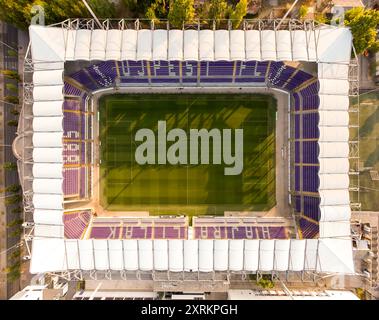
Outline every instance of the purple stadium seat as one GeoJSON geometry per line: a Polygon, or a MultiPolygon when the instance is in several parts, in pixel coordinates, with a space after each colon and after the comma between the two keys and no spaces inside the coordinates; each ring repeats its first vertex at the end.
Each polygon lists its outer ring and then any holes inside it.
{"type": "Polygon", "coordinates": [[[92,215],[91,211],[78,211],[74,212],[66,212],[63,217],[64,227],[64,232],[65,238],[70,239],[81,239],[83,235],[84,232],[88,226],[89,223],[92,215]]]}

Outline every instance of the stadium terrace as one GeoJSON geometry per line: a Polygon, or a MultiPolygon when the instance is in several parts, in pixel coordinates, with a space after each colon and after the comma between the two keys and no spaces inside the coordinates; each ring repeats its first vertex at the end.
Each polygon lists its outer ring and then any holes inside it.
{"type": "MultiPolygon", "coordinates": [[[[52,26],[33,26],[29,28],[30,44],[25,62],[25,97],[18,134],[13,146],[18,162],[25,203],[25,219],[29,224],[25,237],[31,256],[30,273],[52,272],[70,278],[125,277],[126,272],[166,273],[195,276],[218,273],[255,274],[343,274],[354,273],[350,228],[349,159],[349,98],[355,84],[350,80],[352,41],[350,29],[319,24],[309,21],[286,20],[278,29],[276,21],[246,20],[240,30],[190,27],[179,30],[145,26],[139,21],[104,21],[101,29],[91,20],[83,21],[76,19],[52,26]],[[155,129],[158,120],[167,119],[167,132],[174,128],[243,129],[244,166],[240,176],[237,155],[234,175],[220,177],[211,167],[201,165],[194,168],[133,166],[131,160],[135,151],[134,128],[155,129]],[[286,196],[277,197],[279,176],[286,196]],[[277,217],[260,213],[277,212],[277,217]],[[279,129],[278,122],[286,124],[285,129],[279,129]]],[[[213,161],[219,162],[220,156],[214,155],[213,161]]],[[[200,162],[208,160],[201,154],[200,162]]],[[[179,158],[167,162],[183,161],[179,158]]]]}

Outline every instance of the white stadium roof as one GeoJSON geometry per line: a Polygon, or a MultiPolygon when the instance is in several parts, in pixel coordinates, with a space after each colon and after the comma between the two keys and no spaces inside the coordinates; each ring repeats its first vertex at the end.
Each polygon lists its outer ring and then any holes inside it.
{"type": "Polygon", "coordinates": [[[246,271],[287,271],[312,270],[318,272],[354,273],[349,223],[350,219],[348,176],[348,121],[349,91],[348,72],[352,43],[350,29],[325,26],[320,26],[311,31],[235,30],[137,30],[70,30],[60,27],[34,26],[29,27],[34,72],[33,107],[33,163],[33,200],[35,229],[32,248],[31,273],[56,272],[71,270],[143,270],[200,271],[207,272],[215,270],[246,271]],[[63,238],[63,204],[62,173],[63,167],[62,142],[63,134],[62,119],[64,62],[75,60],[246,60],[286,60],[314,62],[318,64],[320,124],[319,154],[320,168],[319,172],[321,205],[320,238],[309,240],[95,240],[71,240],[63,238]]]}

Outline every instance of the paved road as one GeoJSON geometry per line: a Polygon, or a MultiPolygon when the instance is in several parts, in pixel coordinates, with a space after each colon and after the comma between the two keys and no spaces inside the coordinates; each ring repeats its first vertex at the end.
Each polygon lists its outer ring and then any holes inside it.
{"type": "MultiPolygon", "coordinates": [[[[3,108],[4,122],[3,130],[4,142],[4,162],[15,162],[16,160],[12,152],[12,148],[10,147],[15,137],[17,128],[7,125],[7,122],[11,120],[16,120],[19,118],[11,114],[11,110],[15,108],[14,106],[5,103],[1,103],[1,108],[3,108]]],[[[1,53],[3,57],[3,64],[0,69],[13,70],[18,71],[18,57],[10,55],[10,48],[2,44],[1,49],[1,53]]],[[[18,32],[15,28],[4,23],[2,33],[3,36],[1,40],[13,48],[18,49],[18,32]]],[[[5,177],[4,181],[5,186],[19,183],[17,171],[5,171],[5,177]]],[[[21,216],[10,211],[18,206],[16,205],[7,206],[6,215],[7,224],[8,223],[21,216]]],[[[7,291],[8,297],[19,290],[19,281],[8,282],[7,287],[7,291]]],[[[7,248],[12,247],[20,241],[20,237],[11,237],[10,235],[11,231],[7,227],[7,248]]],[[[3,88],[4,96],[12,95],[12,92],[7,89],[5,85],[12,82],[11,80],[4,78],[4,86],[3,88]]]]}

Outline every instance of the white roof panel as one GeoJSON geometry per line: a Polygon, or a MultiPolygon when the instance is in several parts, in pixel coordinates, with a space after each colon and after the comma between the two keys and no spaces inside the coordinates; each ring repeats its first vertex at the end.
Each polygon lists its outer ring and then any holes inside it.
{"type": "Polygon", "coordinates": [[[346,190],[321,190],[319,191],[321,200],[320,205],[346,205],[350,204],[349,192],[346,188],[346,190]]]}
{"type": "Polygon", "coordinates": [[[34,117],[33,120],[33,130],[37,132],[62,132],[63,130],[63,117],[59,116],[55,117],[34,117]]]}
{"type": "Polygon", "coordinates": [[[229,31],[225,30],[216,30],[214,33],[214,60],[226,60],[224,61],[230,60],[230,54],[229,49],[230,51],[229,38],[229,31]]]}
{"type": "Polygon", "coordinates": [[[139,265],[138,254],[138,247],[137,240],[123,240],[124,254],[124,263],[125,269],[129,271],[133,271],[137,270],[139,265]]]}
{"type": "Polygon", "coordinates": [[[80,263],[81,269],[84,270],[88,271],[90,270],[94,270],[94,259],[93,244],[93,240],[78,240],[79,253],[80,263]]]}
{"type": "Polygon", "coordinates": [[[345,238],[349,239],[351,235],[351,227],[350,220],[346,220],[348,221],[326,221],[320,222],[319,229],[319,238],[345,238]]]}
{"type": "Polygon", "coordinates": [[[276,40],[275,31],[271,30],[264,30],[262,31],[261,32],[261,46],[262,60],[271,60],[275,61],[277,59],[276,54],[276,40]]]}
{"type": "Polygon", "coordinates": [[[118,240],[110,239],[109,241],[108,239],[109,260],[109,269],[112,270],[123,270],[124,268],[123,246],[123,244],[122,240],[118,240]]]}
{"type": "Polygon", "coordinates": [[[318,243],[319,243],[318,239],[308,239],[304,241],[306,241],[305,250],[305,257],[304,270],[316,270],[316,266],[318,253],[318,243]]]}
{"type": "Polygon", "coordinates": [[[168,270],[168,244],[167,240],[154,240],[153,244],[154,246],[154,269],[159,271],[163,271],[168,270]]]}
{"type": "Polygon", "coordinates": [[[349,171],[349,162],[348,158],[320,158],[319,161],[319,174],[334,173],[348,173],[349,171]]]}
{"type": "Polygon", "coordinates": [[[229,270],[234,271],[239,271],[243,270],[244,244],[244,240],[229,240],[229,270]]]}
{"type": "Polygon", "coordinates": [[[196,240],[184,240],[184,271],[197,271],[198,269],[198,256],[199,258],[198,251],[198,241],[196,240]]]}
{"type": "Polygon", "coordinates": [[[181,240],[170,240],[168,241],[169,247],[169,255],[168,259],[169,263],[169,270],[173,272],[178,272],[183,271],[183,241],[181,240]]]}
{"type": "Polygon", "coordinates": [[[35,209],[45,209],[62,210],[63,208],[63,195],[53,194],[40,194],[34,193],[33,196],[33,205],[35,209]]]}
{"type": "Polygon", "coordinates": [[[152,244],[152,240],[138,240],[138,253],[139,265],[139,269],[143,271],[148,271],[153,270],[153,259],[152,244]]]}
{"type": "Polygon", "coordinates": [[[347,174],[331,174],[327,173],[329,174],[319,174],[319,190],[330,189],[332,190],[337,189],[348,189],[349,185],[349,175],[347,174]]]}
{"type": "Polygon", "coordinates": [[[36,224],[34,227],[34,237],[37,238],[39,237],[44,238],[63,238],[64,236],[64,226],[62,225],[56,225],[40,224],[36,224]]]}
{"type": "Polygon", "coordinates": [[[199,253],[198,251],[199,259],[199,271],[202,272],[209,272],[213,271],[213,240],[199,240],[199,253]]]}
{"type": "Polygon", "coordinates": [[[274,255],[275,253],[274,266],[274,270],[279,271],[287,271],[289,266],[289,258],[290,242],[289,238],[284,240],[275,240],[275,248],[274,255]]]}
{"type": "Polygon", "coordinates": [[[117,61],[121,59],[121,52],[122,34],[122,30],[112,29],[108,30],[107,34],[106,45],[106,60],[115,60],[117,61]]]}
{"type": "Polygon", "coordinates": [[[32,58],[34,62],[53,62],[64,61],[65,51],[65,34],[67,31],[60,27],[48,27],[37,25],[31,25],[29,28],[29,32],[31,44],[31,48],[32,58]]]}
{"type": "Polygon", "coordinates": [[[152,30],[143,29],[138,31],[137,44],[137,60],[152,60],[152,30]]]}
{"type": "Polygon", "coordinates": [[[63,101],[63,85],[48,85],[46,86],[37,86],[33,88],[33,98],[35,102],[38,101],[60,101],[62,105],[63,101]]]}
{"type": "Polygon", "coordinates": [[[49,133],[41,132],[36,132],[34,133],[33,134],[33,139],[32,137],[34,147],[45,147],[43,148],[50,147],[58,147],[63,148],[63,145],[62,132],[47,132],[49,133]]]}
{"type": "Polygon", "coordinates": [[[306,240],[301,240],[291,239],[290,247],[290,251],[289,256],[290,254],[289,268],[287,268],[291,271],[300,271],[304,270],[304,260],[305,256],[306,240]]]}
{"type": "Polygon", "coordinates": [[[34,178],[33,181],[33,191],[34,193],[53,194],[63,194],[63,179],[59,178],[58,179],[48,178],[34,178]]]}
{"type": "Polygon", "coordinates": [[[349,129],[347,126],[343,127],[342,126],[336,127],[324,126],[320,126],[319,129],[320,134],[319,139],[319,141],[326,142],[348,142],[349,140],[349,129]]]}
{"type": "Polygon", "coordinates": [[[33,148],[33,161],[37,163],[63,163],[63,148],[33,148]]]}
{"type": "Polygon", "coordinates": [[[228,240],[215,240],[214,245],[214,270],[217,271],[226,271],[228,268],[228,240]]]}
{"type": "Polygon", "coordinates": [[[258,60],[258,61],[262,60],[261,57],[261,51],[260,32],[257,30],[247,30],[246,32],[245,30],[245,35],[246,55],[246,60],[258,60]]]}
{"type": "Polygon", "coordinates": [[[81,268],[79,258],[78,240],[70,239],[66,239],[65,242],[65,252],[67,263],[67,268],[70,270],[80,270],[81,268]]]}
{"type": "Polygon", "coordinates": [[[200,30],[199,33],[199,59],[203,61],[211,61],[215,59],[214,54],[214,45],[215,47],[214,40],[214,31],[210,30],[200,30]]]}
{"type": "Polygon", "coordinates": [[[35,209],[33,212],[33,220],[35,224],[39,224],[58,225],[63,225],[63,210],[57,210],[39,209],[35,209]]]}
{"type": "Polygon", "coordinates": [[[292,57],[293,61],[308,61],[307,42],[307,35],[305,31],[303,30],[295,30],[293,31],[292,32],[292,57]]]}
{"type": "Polygon", "coordinates": [[[347,158],[349,154],[349,146],[348,142],[320,142],[318,143],[320,152],[319,153],[319,158],[347,158]]]}
{"type": "Polygon", "coordinates": [[[62,166],[61,164],[51,163],[34,163],[32,169],[34,178],[63,178],[62,166]]]}
{"type": "Polygon", "coordinates": [[[168,35],[168,31],[166,30],[154,30],[153,33],[153,60],[167,60],[168,54],[168,41],[167,37],[168,35]]]}
{"type": "Polygon", "coordinates": [[[332,239],[320,239],[318,249],[317,271],[322,272],[326,271],[332,273],[355,274],[353,259],[352,243],[351,239],[332,239]]]}
{"type": "Polygon", "coordinates": [[[30,273],[35,274],[37,273],[61,271],[66,270],[67,266],[66,265],[64,239],[44,239],[34,238],[32,244],[32,255],[30,265],[30,273]]]}
{"type": "Polygon", "coordinates": [[[137,60],[137,36],[138,32],[136,30],[128,29],[122,31],[122,42],[121,49],[122,47],[121,58],[123,60],[137,60]]]}
{"type": "Polygon", "coordinates": [[[107,33],[108,31],[100,29],[94,29],[92,32],[91,37],[90,56],[90,60],[105,60],[106,56],[105,52],[106,48],[106,43],[107,33]]]}
{"type": "Polygon", "coordinates": [[[240,60],[244,61],[245,59],[245,32],[242,30],[231,30],[230,33],[230,60],[240,60]]]}
{"type": "Polygon", "coordinates": [[[343,64],[323,63],[318,63],[318,78],[321,79],[333,79],[348,80],[349,69],[349,65],[347,64],[343,64]]]}
{"type": "Polygon", "coordinates": [[[77,30],[75,48],[74,55],[74,59],[77,60],[90,60],[90,55],[91,35],[91,30],[82,29],[78,29],[80,30],[77,30]]]}
{"type": "Polygon", "coordinates": [[[292,59],[291,44],[291,38],[290,31],[286,30],[280,30],[276,32],[277,55],[277,57],[278,61],[291,61],[292,59]]]}
{"type": "Polygon", "coordinates": [[[260,240],[245,240],[244,253],[244,270],[249,271],[257,271],[258,269],[259,253],[258,255],[259,251],[260,240]]]}
{"type": "Polygon", "coordinates": [[[63,112],[62,107],[63,101],[59,100],[57,101],[37,101],[33,103],[33,115],[36,116],[63,116],[63,112]]]}
{"type": "Polygon", "coordinates": [[[329,79],[319,79],[319,94],[341,95],[348,95],[349,91],[349,83],[347,80],[329,79]]]}
{"type": "Polygon", "coordinates": [[[182,30],[170,30],[169,32],[168,53],[168,60],[183,60],[183,49],[184,41],[183,39],[184,35],[182,30]]]}
{"type": "Polygon", "coordinates": [[[74,60],[75,58],[75,49],[77,30],[75,30],[69,29],[71,30],[67,30],[66,39],[66,45],[65,58],[67,61],[74,60]]]}
{"type": "Polygon", "coordinates": [[[196,62],[199,58],[199,42],[198,31],[194,30],[185,30],[184,33],[184,50],[183,52],[184,56],[184,60],[189,61],[196,60],[196,62]]]}
{"type": "Polygon", "coordinates": [[[349,221],[351,216],[351,210],[350,205],[342,205],[340,206],[320,206],[320,212],[321,214],[320,221],[349,221]]]}
{"type": "Polygon", "coordinates": [[[348,28],[336,27],[325,27],[322,29],[316,31],[317,50],[318,58],[320,62],[333,62],[348,63],[350,62],[352,43],[352,34],[348,28]]]}
{"type": "Polygon", "coordinates": [[[274,250],[275,242],[270,240],[262,240],[260,241],[259,262],[259,270],[264,271],[269,271],[273,270],[274,264],[273,266],[274,250]]]}
{"type": "Polygon", "coordinates": [[[330,111],[319,111],[319,126],[342,126],[347,127],[349,123],[349,113],[343,110],[344,111],[332,111],[328,110],[330,111]]]}
{"type": "Polygon", "coordinates": [[[35,71],[33,74],[33,82],[34,86],[42,86],[59,85],[63,85],[63,78],[62,71],[60,70],[46,70],[44,71],[35,71]]]}
{"type": "Polygon", "coordinates": [[[106,271],[104,270],[109,270],[109,266],[108,247],[108,241],[106,240],[101,240],[95,239],[93,240],[94,254],[94,260],[95,270],[106,271]]]}
{"type": "Polygon", "coordinates": [[[319,110],[336,110],[347,111],[349,107],[349,97],[346,95],[342,95],[326,94],[328,95],[319,94],[320,103],[319,106],[319,110]]]}

